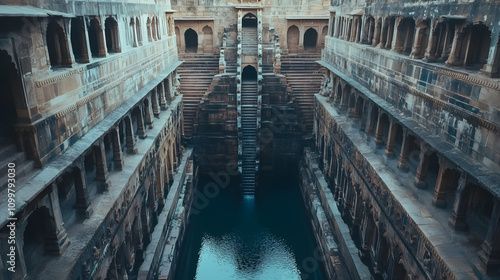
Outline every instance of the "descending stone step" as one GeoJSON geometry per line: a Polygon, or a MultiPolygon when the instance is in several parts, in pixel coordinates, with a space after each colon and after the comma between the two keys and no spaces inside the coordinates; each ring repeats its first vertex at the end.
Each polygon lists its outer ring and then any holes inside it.
{"type": "Polygon", "coordinates": [[[193,136],[193,130],[194,118],[196,118],[198,105],[213,80],[214,75],[218,74],[219,68],[219,57],[214,55],[184,54],[180,59],[184,61],[177,70],[180,76],[180,92],[183,96],[183,102],[184,106],[183,110],[184,128],[184,136],[188,139],[193,136]]]}
{"type": "Polygon", "coordinates": [[[281,73],[286,75],[288,83],[292,89],[294,97],[300,109],[302,122],[305,128],[305,133],[312,133],[313,126],[314,106],[314,94],[319,93],[324,72],[324,69],[318,64],[315,62],[321,59],[321,55],[318,53],[312,54],[283,55],[281,73]]]}
{"type": "Polygon", "coordinates": [[[241,112],[241,124],[242,138],[240,144],[242,148],[242,178],[241,187],[244,195],[253,195],[255,192],[256,178],[257,162],[256,164],[257,148],[257,98],[258,100],[257,91],[258,90],[256,81],[249,81],[243,80],[241,88],[242,105],[241,112]]]}

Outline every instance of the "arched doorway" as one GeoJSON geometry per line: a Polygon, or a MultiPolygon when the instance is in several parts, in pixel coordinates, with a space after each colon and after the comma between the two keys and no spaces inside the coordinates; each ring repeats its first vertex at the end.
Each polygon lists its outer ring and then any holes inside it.
{"type": "Polygon", "coordinates": [[[257,18],[254,14],[250,13],[248,13],[244,15],[242,19],[242,27],[257,27],[257,18]]]}
{"type": "Polygon", "coordinates": [[[202,30],[203,34],[203,49],[204,53],[210,54],[213,53],[213,33],[211,27],[210,28],[207,24],[202,30]]]}
{"type": "Polygon", "coordinates": [[[44,256],[42,255],[51,254],[51,247],[53,250],[53,246],[57,247],[57,238],[53,238],[56,236],[56,230],[53,219],[50,215],[48,208],[42,207],[34,211],[29,217],[27,221],[27,225],[24,231],[23,242],[24,240],[23,249],[24,257],[28,274],[34,274],[36,269],[40,264],[44,256]]]}
{"type": "Polygon", "coordinates": [[[189,29],[185,31],[184,35],[185,43],[185,52],[188,53],[195,53],[197,52],[198,44],[198,34],[193,29],[189,28],[189,29]]]}
{"type": "Polygon", "coordinates": [[[11,58],[6,51],[0,49],[0,100],[3,100],[0,103],[0,139],[5,138],[9,138],[12,140],[14,137],[14,126],[17,122],[17,114],[16,109],[24,108],[23,94],[21,78],[11,58]]]}
{"type": "Polygon", "coordinates": [[[315,51],[316,49],[317,42],[318,38],[318,34],[316,30],[312,28],[308,28],[304,34],[304,50],[309,51],[315,51]]]}
{"type": "Polygon", "coordinates": [[[69,52],[66,35],[62,27],[55,21],[51,20],[47,27],[47,32],[46,36],[50,62],[51,66],[71,66],[71,58],[69,52]]]}
{"type": "Polygon", "coordinates": [[[118,25],[117,21],[113,18],[112,17],[108,17],[105,21],[105,26],[106,44],[108,52],[109,53],[111,53],[120,52],[118,32],[118,25]]]}
{"type": "Polygon", "coordinates": [[[289,27],[287,33],[287,40],[288,52],[291,53],[296,53],[298,52],[299,36],[299,29],[297,26],[293,25],[289,27]]]}
{"type": "Polygon", "coordinates": [[[250,65],[245,66],[242,73],[242,80],[247,81],[256,81],[257,79],[257,73],[256,69],[252,66],[250,65]]]}

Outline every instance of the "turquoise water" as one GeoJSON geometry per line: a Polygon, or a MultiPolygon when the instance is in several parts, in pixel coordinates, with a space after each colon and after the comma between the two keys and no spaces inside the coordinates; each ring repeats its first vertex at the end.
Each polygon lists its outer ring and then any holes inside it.
{"type": "MultiPolygon", "coordinates": [[[[322,272],[322,264],[316,256],[315,251],[315,244],[297,183],[273,181],[268,181],[261,184],[261,190],[256,197],[243,197],[235,191],[236,186],[229,186],[225,188],[215,197],[210,199],[207,207],[192,215],[190,223],[182,250],[179,266],[175,279],[218,280],[232,279],[265,280],[323,279],[322,272]]],[[[208,182],[200,180],[199,186],[202,186],[208,182]]]]}

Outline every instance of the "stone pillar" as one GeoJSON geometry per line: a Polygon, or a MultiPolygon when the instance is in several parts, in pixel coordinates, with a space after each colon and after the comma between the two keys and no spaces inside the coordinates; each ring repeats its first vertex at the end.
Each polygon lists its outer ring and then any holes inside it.
{"type": "Polygon", "coordinates": [[[101,141],[94,149],[97,149],[98,151],[99,152],[95,153],[96,157],[96,179],[95,179],[98,185],[102,190],[107,191],[109,188],[108,179],[109,173],[107,168],[106,157],[105,147],[104,142],[101,141]]]}
{"type": "Polygon", "coordinates": [[[132,122],[131,120],[131,116],[130,115],[126,117],[125,117],[124,121],[126,126],[126,140],[127,152],[133,154],[137,154],[137,149],[135,146],[135,139],[132,122]]]}
{"type": "Polygon", "coordinates": [[[450,187],[449,184],[451,180],[451,178],[445,178],[444,176],[445,172],[448,167],[447,161],[444,157],[439,157],[439,163],[440,165],[436,182],[432,201],[435,206],[438,207],[443,207],[443,209],[446,205],[446,194],[450,187]]]}
{"type": "Polygon", "coordinates": [[[338,38],[339,36],[339,25],[340,19],[341,17],[339,16],[335,16],[334,31],[334,37],[338,38]]]}
{"type": "Polygon", "coordinates": [[[124,160],[120,141],[119,132],[119,127],[117,126],[112,130],[113,152],[113,159],[115,167],[118,170],[123,170],[124,164],[124,160]]]}
{"type": "Polygon", "coordinates": [[[151,95],[151,100],[152,110],[154,117],[159,118],[160,113],[159,96],[161,96],[161,92],[156,88],[151,92],[150,97],[151,95]]]}
{"type": "Polygon", "coordinates": [[[89,49],[90,49],[89,45],[88,32],[87,26],[85,23],[85,18],[82,18],[82,27],[81,25],[82,30],[81,39],[80,37],[81,43],[82,54],[81,61],[83,63],[89,63],[90,61],[89,49]]]}
{"type": "Polygon", "coordinates": [[[137,28],[135,23],[135,19],[132,18],[131,21],[131,25],[133,36],[133,47],[137,47],[138,46],[137,39],[137,35],[136,37],[137,32],[136,30],[137,28]]]}
{"type": "Polygon", "coordinates": [[[464,189],[466,185],[467,181],[467,177],[466,173],[462,171],[457,188],[455,200],[453,206],[453,211],[451,215],[448,220],[454,229],[459,230],[465,230],[467,227],[466,221],[466,217],[468,197],[468,193],[466,191],[464,194],[464,189]]]}
{"type": "MultiPolygon", "coordinates": [[[[465,34],[459,31],[462,29],[461,26],[457,25],[455,31],[455,35],[452,44],[451,50],[448,59],[445,63],[448,65],[459,65],[461,62],[458,60],[460,51],[460,46],[462,43],[464,39],[465,34]]],[[[445,46],[443,49],[443,55],[445,52],[445,46]]]]}
{"type": "MultiPolygon", "coordinates": [[[[152,110],[153,112],[152,105],[152,101],[154,101],[155,96],[153,95],[148,96],[150,97],[146,97],[147,103],[144,103],[145,117],[145,124],[147,125],[149,129],[152,129],[154,127],[153,123],[152,110]],[[152,99],[154,100],[151,100],[152,99]]],[[[159,118],[159,114],[158,112],[158,116],[159,118]]]]}
{"type": "Polygon", "coordinates": [[[378,116],[376,131],[375,136],[375,142],[378,146],[379,145],[383,144],[383,129],[381,121],[382,114],[380,112],[378,116]]]}
{"type": "Polygon", "coordinates": [[[99,30],[96,31],[97,35],[98,43],[98,57],[106,57],[107,53],[107,50],[105,36],[105,29],[103,25],[104,22],[101,17],[96,18],[99,20],[99,30]]]}
{"type": "Polygon", "coordinates": [[[372,46],[376,47],[380,42],[381,32],[382,25],[383,24],[383,20],[382,20],[382,24],[380,26],[378,24],[378,20],[375,20],[374,18],[374,23],[375,25],[373,37],[372,42],[372,46]]]}
{"type": "MultiPolygon", "coordinates": [[[[402,17],[397,17],[395,21],[394,32],[393,31],[392,44],[391,42],[392,46],[391,52],[392,51],[399,53],[403,52],[404,46],[406,40],[405,39],[407,35],[403,38],[399,38],[403,36],[401,34],[405,31],[401,25],[402,17]]],[[[388,48],[387,44],[385,48],[388,48]]]]}
{"type": "Polygon", "coordinates": [[[479,253],[479,257],[486,267],[487,273],[492,272],[498,269],[500,265],[500,200],[496,197],[492,213],[489,223],[488,231],[484,242],[481,246],[481,250],[479,253]]]}
{"type": "Polygon", "coordinates": [[[421,143],[421,149],[419,158],[420,158],[419,164],[417,168],[415,180],[415,187],[424,189],[427,187],[427,183],[425,181],[428,170],[429,160],[430,151],[428,147],[425,144],[421,143]]]}
{"type": "Polygon", "coordinates": [[[421,46],[422,42],[423,32],[425,29],[424,27],[416,27],[414,37],[413,44],[411,52],[410,57],[414,59],[419,59],[423,57],[420,55],[421,49],[424,46],[421,46]]]}
{"type": "Polygon", "coordinates": [[[407,163],[409,155],[409,151],[410,143],[408,139],[408,137],[407,128],[403,127],[403,137],[401,149],[397,166],[400,169],[404,171],[408,171],[408,167],[407,163]]]}
{"type": "Polygon", "coordinates": [[[500,44],[498,43],[499,39],[499,33],[497,32],[493,34],[491,34],[491,41],[489,49],[489,53],[486,64],[485,64],[481,70],[482,72],[491,77],[498,77],[500,72],[500,44]]]}
{"type": "Polygon", "coordinates": [[[394,122],[392,118],[390,118],[390,123],[389,127],[388,138],[385,152],[388,157],[393,157],[394,155],[394,144],[396,132],[394,128],[394,122]]]}
{"type": "Polygon", "coordinates": [[[90,204],[90,200],[88,192],[84,166],[83,157],[82,158],[73,171],[73,177],[75,182],[76,198],[75,209],[76,207],[77,214],[83,218],[89,218],[91,214],[91,210],[89,208],[90,204]]]}
{"type": "MultiPolygon", "coordinates": [[[[431,18],[430,24],[429,37],[428,43],[426,47],[426,51],[424,55],[424,61],[427,62],[434,62],[436,59],[435,54],[439,43],[438,36],[441,37],[441,34],[437,34],[435,29],[436,29],[438,22],[438,20],[431,18]]],[[[440,32],[442,32],[442,28],[441,27],[440,32]]]]}
{"type": "Polygon", "coordinates": [[[378,110],[377,106],[376,108],[375,106],[377,105],[373,105],[368,107],[368,111],[366,112],[367,118],[367,124],[365,130],[366,134],[369,135],[373,132],[373,128],[374,126],[375,120],[372,119],[372,110],[378,110]]]}
{"type": "Polygon", "coordinates": [[[360,37],[361,43],[365,44],[368,43],[369,45],[368,39],[370,34],[369,34],[371,29],[370,28],[371,23],[367,22],[367,19],[366,14],[365,16],[361,16],[360,21],[361,19],[361,32],[360,37]]]}
{"type": "Polygon", "coordinates": [[[137,133],[139,138],[141,139],[145,139],[147,135],[146,134],[143,115],[142,110],[143,110],[139,105],[138,109],[137,120],[137,133]]]}
{"type": "Polygon", "coordinates": [[[377,46],[377,47],[382,49],[385,48],[386,42],[382,39],[384,39],[384,37],[388,38],[388,35],[387,35],[389,28],[389,26],[385,27],[386,23],[388,26],[390,23],[390,19],[388,18],[383,17],[382,20],[380,35],[379,39],[379,43],[377,46]],[[389,20],[389,24],[387,24],[387,20],[389,20]]]}
{"type": "Polygon", "coordinates": [[[52,255],[62,255],[62,254],[69,244],[69,241],[66,233],[59,203],[57,186],[54,183],[49,186],[50,189],[49,198],[51,206],[51,211],[54,219],[55,233],[49,233],[45,240],[45,253],[52,255]]]}
{"type": "Polygon", "coordinates": [[[158,87],[157,94],[159,94],[160,104],[161,110],[164,111],[168,109],[168,105],[166,99],[166,92],[164,84],[164,81],[163,81],[159,83],[158,87]]]}

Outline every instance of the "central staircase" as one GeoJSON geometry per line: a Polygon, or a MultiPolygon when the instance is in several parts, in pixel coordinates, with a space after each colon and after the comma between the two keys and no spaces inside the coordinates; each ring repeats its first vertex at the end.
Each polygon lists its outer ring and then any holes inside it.
{"type": "Polygon", "coordinates": [[[242,80],[241,100],[242,104],[241,111],[242,146],[242,190],[244,195],[251,195],[255,193],[256,177],[257,165],[256,161],[257,153],[257,106],[258,101],[257,92],[258,90],[257,81],[253,80],[242,80]]]}
{"type": "Polygon", "coordinates": [[[245,55],[257,55],[258,49],[258,35],[257,28],[253,27],[243,27],[242,30],[242,39],[241,43],[242,47],[242,54],[245,55]]]}
{"type": "Polygon", "coordinates": [[[210,55],[185,54],[180,59],[185,60],[177,70],[180,76],[180,92],[183,96],[183,103],[184,137],[189,140],[193,135],[193,125],[197,112],[198,105],[213,80],[214,75],[218,74],[219,68],[219,60],[218,56],[210,55]]]}
{"type": "Polygon", "coordinates": [[[324,72],[324,68],[314,61],[321,60],[321,53],[303,53],[305,54],[291,55],[286,55],[282,56],[282,64],[281,73],[287,77],[287,83],[291,86],[296,103],[298,103],[302,118],[303,132],[311,134],[313,129],[314,107],[314,94],[319,93],[324,72]]]}

